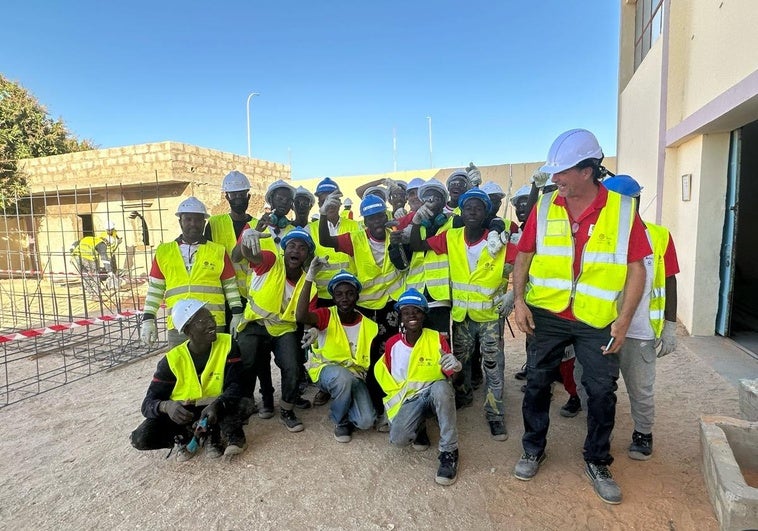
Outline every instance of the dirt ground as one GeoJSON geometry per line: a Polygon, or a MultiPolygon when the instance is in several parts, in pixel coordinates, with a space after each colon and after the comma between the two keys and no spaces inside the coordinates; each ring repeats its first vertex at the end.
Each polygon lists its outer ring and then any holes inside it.
{"type": "MultiPolygon", "coordinates": [[[[335,442],[325,406],[301,412],[306,431],[291,434],[275,418],[263,421],[254,415],[246,429],[249,449],[230,463],[209,460],[202,454],[185,464],[165,458],[167,451],[139,452],[130,447],[127,435],[143,420],[138,409],[157,361],[157,356],[85,379],[0,410],[4,434],[0,446],[0,529],[156,529],[189,528],[222,529],[595,529],[718,529],[702,477],[698,421],[701,414],[739,415],[737,391],[684,346],[658,363],[655,453],[649,462],[632,461],[625,453],[632,430],[628,399],[621,379],[612,452],[617,459],[611,468],[624,493],[623,504],[611,507],[598,498],[583,473],[581,450],[586,428],[586,415],[567,420],[557,414],[568,395],[558,386],[553,401],[546,462],[534,480],[525,483],[512,477],[512,469],[521,452],[520,382],[512,378],[524,359],[522,338],[506,341],[506,421],[510,436],[504,443],[491,440],[480,405],[458,412],[461,460],[457,484],[445,488],[434,483],[438,455],[433,447],[425,452],[390,447],[385,433],[359,432],[348,445],[335,442]]],[[[437,439],[436,425],[429,427],[433,445],[437,439]]]]}

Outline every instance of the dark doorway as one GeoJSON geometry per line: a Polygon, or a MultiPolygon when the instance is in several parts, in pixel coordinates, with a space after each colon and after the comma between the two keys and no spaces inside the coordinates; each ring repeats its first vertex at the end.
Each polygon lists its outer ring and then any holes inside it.
{"type": "Polygon", "coordinates": [[[93,217],[91,214],[78,214],[79,218],[81,219],[82,235],[83,237],[90,236],[94,236],[94,232],[93,217]]]}

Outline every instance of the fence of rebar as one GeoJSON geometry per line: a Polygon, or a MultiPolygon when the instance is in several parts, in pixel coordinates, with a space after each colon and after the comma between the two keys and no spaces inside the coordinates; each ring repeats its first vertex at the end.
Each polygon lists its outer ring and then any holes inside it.
{"type": "MultiPolygon", "coordinates": [[[[165,347],[164,336],[151,350],[139,343],[139,332],[148,276],[155,246],[165,239],[174,237],[178,228],[172,211],[170,227],[163,227],[168,214],[161,206],[161,197],[178,194],[176,190],[157,183],[153,183],[62,189],[58,187],[11,198],[4,198],[5,207],[0,219],[0,408],[93,374],[134,361],[165,347]],[[105,253],[87,255],[86,245],[105,241],[105,253]]],[[[165,315],[158,315],[158,330],[164,330],[165,315]]]]}

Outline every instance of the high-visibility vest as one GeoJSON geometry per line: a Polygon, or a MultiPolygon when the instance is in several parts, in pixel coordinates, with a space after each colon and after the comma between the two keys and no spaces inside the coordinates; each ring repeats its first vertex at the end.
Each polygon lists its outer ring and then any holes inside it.
{"type": "Polygon", "coordinates": [[[170,369],[176,378],[176,383],[170,397],[171,400],[180,401],[193,401],[220,396],[223,392],[224,374],[227,358],[231,349],[232,339],[229,334],[217,333],[217,340],[213,342],[208,360],[199,379],[191,354],[188,350],[188,340],[173,348],[165,355],[170,369]]]}
{"type": "Polygon", "coordinates": [[[383,356],[375,363],[374,372],[377,381],[386,395],[383,400],[387,416],[391,421],[398,412],[403,402],[438,380],[443,380],[447,377],[442,373],[439,363],[441,357],[440,350],[440,333],[430,329],[424,328],[420,337],[412,349],[408,366],[406,379],[402,381],[396,381],[387,367],[383,356]]]}
{"type": "MultiPolygon", "coordinates": [[[[406,289],[414,288],[423,294],[425,287],[431,296],[438,301],[451,301],[450,278],[450,270],[447,255],[440,255],[431,250],[424,252],[413,252],[407,273],[405,285],[406,289]]],[[[426,240],[426,228],[421,226],[421,238],[426,240]]],[[[441,227],[436,234],[444,232],[441,227]]]]}
{"type": "Polygon", "coordinates": [[[452,305],[451,316],[454,322],[461,322],[468,316],[472,321],[479,322],[495,321],[500,318],[494,304],[494,297],[507,291],[507,278],[504,278],[505,259],[507,246],[503,246],[493,258],[486,249],[481,253],[474,271],[469,272],[467,253],[467,246],[464,236],[465,228],[461,227],[446,231],[452,294],[452,305]]]}
{"type": "MultiPolygon", "coordinates": [[[[325,247],[320,244],[319,231],[319,219],[309,223],[309,231],[315,245],[314,256],[324,257],[328,258],[328,264],[316,274],[315,282],[317,289],[318,297],[324,299],[330,299],[332,298],[327,289],[328,284],[332,277],[342,269],[354,274],[356,271],[353,257],[343,252],[338,252],[330,247],[325,247]]],[[[340,220],[337,230],[338,230],[338,235],[361,230],[359,224],[351,219],[343,219],[340,220]]]]}
{"type": "Polygon", "coordinates": [[[647,234],[650,245],[653,251],[653,275],[651,288],[649,309],[650,313],[650,322],[656,338],[660,338],[664,324],[664,316],[666,301],[666,295],[665,286],[666,282],[664,258],[670,237],[669,231],[665,227],[649,223],[646,223],[647,234]]]}
{"type": "Polygon", "coordinates": [[[397,300],[403,291],[404,281],[404,272],[397,269],[391,262],[388,251],[390,240],[388,230],[384,245],[384,259],[381,267],[375,262],[366,230],[351,232],[350,235],[354,251],[354,258],[357,270],[356,275],[363,286],[358,301],[358,305],[368,309],[375,310],[383,308],[390,299],[397,300]]]}
{"type": "MultiPolygon", "coordinates": [[[[230,257],[233,250],[237,243],[237,238],[231,217],[228,213],[211,216],[208,220],[213,241],[223,246],[230,257]]],[[[239,262],[232,262],[235,271],[235,275],[239,292],[241,297],[247,298],[247,292],[248,278],[250,273],[249,262],[243,259],[239,262]]],[[[254,219],[247,223],[254,226],[254,219]]]]}
{"type": "Polygon", "coordinates": [[[107,242],[100,237],[92,236],[87,236],[80,239],[76,246],[71,251],[71,255],[79,257],[83,259],[95,261],[99,259],[100,256],[96,248],[99,244],[105,244],[107,247],[107,242]]]}
{"type": "Polygon", "coordinates": [[[362,316],[359,327],[358,342],[353,356],[344,327],[340,321],[337,308],[333,306],[329,308],[330,318],[325,333],[324,345],[313,344],[306,367],[312,382],[317,382],[324,367],[328,364],[334,364],[341,365],[357,375],[363,377],[370,364],[370,351],[372,342],[378,332],[378,324],[366,316],[362,316]]]}
{"type": "MultiPolygon", "coordinates": [[[[223,246],[209,241],[198,245],[193,264],[189,274],[186,267],[177,241],[161,243],[156,250],[155,259],[165,279],[166,285],[164,296],[167,308],[170,310],[178,300],[189,299],[196,299],[206,303],[205,307],[211,312],[218,326],[224,327],[225,321],[225,296],[221,280],[226,252],[223,246]]],[[[174,329],[173,321],[169,312],[167,319],[167,329],[174,329]]]]}
{"type": "Polygon", "coordinates": [[[343,209],[340,213],[340,217],[343,219],[348,219],[353,220],[353,215],[352,211],[347,209],[343,209]]]}
{"type": "Polygon", "coordinates": [[[580,257],[581,269],[576,280],[573,274],[574,246],[571,225],[566,208],[553,204],[558,192],[545,196],[541,196],[537,204],[536,252],[533,257],[529,271],[529,280],[525,299],[528,304],[559,314],[570,306],[576,319],[596,328],[603,328],[615,320],[618,314],[617,301],[624,288],[626,279],[629,238],[636,213],[632,199],[608,190],[607,203],[601,211],[580,257]]]}
{"type": "MultiPolygon", "coordinates": [[[[301,275],[294,289],[292,297],[283,310],[282,306],[285,295],[286,271],[283,256],[279,253],[270,270],[260,275],[252,273],[248,292],[249,296],[243,315],[244,319],[237,330],[242,332],[249,322],[260,320],[271,336],[277,337],[296,330],[297,326],[295,315],[298,300],[305,281],[305,274],[301,275]]],[[[310,297],[315,294],[315,287],[312,286],[310,297]]]]}

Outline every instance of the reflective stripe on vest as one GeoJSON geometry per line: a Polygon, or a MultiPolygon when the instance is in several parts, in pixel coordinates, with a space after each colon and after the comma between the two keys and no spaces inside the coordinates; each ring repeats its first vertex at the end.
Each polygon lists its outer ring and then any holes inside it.
{"type": "Polygon", "coordinates": [[[504,276],[505,259],[507,246],[503,246],[493,259],[486,249],[482,251],[474,271],[469,274],[469,268],[467,254],[467,246],[464,236],[464,228],[449,229],[446,233],[448,253],[450,264],[451,289],[452,293],[452,306],[451,317],[456,322],[461,322],[467,317],[476,322],[487,322],[500,319],[498,313],[494,306],[494,298],[496,294],[504,293],[507,288],[507,280],[504,276]]]}
{"type": "MultiPolygon", "coordinates": [[[[164,299],[168,309],[172,308],[177,301],[191,298],[206,302],[206,307],[212,314],[218,326],[225,326],[225,297],[220,277],[224,268],[224,257],[226,252],[222,245],[209,241],[198,246],[190,272],[187,272],[184,261],[180,251],[178,242],[174,241],[160,244],[156,250],[155,259],[164,277],[166,284],[164,299]]],[[[167,329],[174,329],[172,318],[169,313],[167,319],[167,329]]]]}
{"type": "Polygon", "coordinates": [[[648,223],[646,224],[648,239],[653,252],[653,278],[650,295],[650,323],[656,338],[660,338],[664,326],[666,298],[665,284],[666,284],[664,259],[670,236],[669,231],[664,227],[648,223]]]}
{"type": "Polygon", "coordinates": [[[325,335],[325,344],[321,346],[313,344],[306,367],[312,381],[317,382],[324,367],[328,364],[341,365],[362,378],[370,365],[370,352],[371,344],[378,332],[378,325],[372,320],[365,316],[361,317],[355,355],[353,355],[344,327],[340,321],[337,308],[333,306],[329,308],[330,316],[325,335]]]}
{"type": "Polygon", "coordinates": [[[608,190],[607,202],[600,213],[583,251],[579,276],[575,280],[573,273],[574,245],[570,222],[565,208],[554,204],[558,192],[540,198],[537,205],[536,251],[530,267],[526,301],[531,305],[557,313],[564,311],[570,304],[576,319],[597,328],[603,328],[617,318],[617,301],[625,285],[627,268],[627,255],[631,228],[636,214],[632,199],[608,190]]]}
{"type": "Polygon", "coordinates": [[[229,334],[218,333],[216,341],[212,344],[210,354],[202,373],[199,379],[189,350],[187,341],[171,349],[165,356],[172,372],[176,377],[176,383],[170,397],[171,400],[182,401],[192,400],[193,401],[220,396],[223,391],[224,374],[227,357],[231,349],[232,339],[229,334]]]}
{"type": "MultiPolygon", "coordinates": [[[[332,299],[327,288],[329,282],[333,276],[343,269],[355,275],[356,273],[353,257],[343,252],[338,252],[332,248],[321,246],[319,238],[319,221],[317,220],[309,224],[310,233],[315,245],[314,256],[327,257],[329,261],[328,265],[318,272],[315,279],[315,283],[317,287],[318,297],[322,299],[332,299]]],[[[341,219],[338,225],[337,230],[338,235],[361,230],[358,223],[350,219],[341,219]]]]}
{"type": "Polygon", "coordinates": [[[353,245],[356,268],[356,276],[363,286],[359,298],[358,305],[365,308],[374,310],[383,308],[390,299],[395,300],[402,294],[404,283],[404,272],[397,270],[390,260],[388,251],[389,243],[389,235],[384,241],[384,260],[380,268],[375,261],[366,230],[356,232],[350,232],[350,236],[353,245]]]}
{"type": "MultiPolygon", "coordinates": [[[[230,257],[234,248],[237,243],[237,237],[234,230],[233,222],[229,214],[213,215],[208,220],[213,241],[223,246],[230,257]]],[[[248,262],[245,260],[238,262],[232,262],[235,271],[235,275],[239,292],[241,297],[247,298],[247,287],[249,272],[248,262]]],[[[253,220],[247,223],[249,227],[253,220]]]]}

